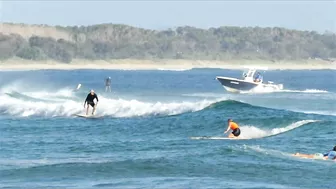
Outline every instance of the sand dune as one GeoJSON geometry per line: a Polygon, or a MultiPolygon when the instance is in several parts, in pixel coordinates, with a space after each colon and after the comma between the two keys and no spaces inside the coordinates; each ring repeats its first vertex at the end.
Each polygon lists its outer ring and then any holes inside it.
{"type": "Polygon", "coordinates": [[[18,59],[9,60],[0,62],[0,70],[29,70],[52,69],[62,70],[85,69],[103,69],[126,70],[186,70],[194,68],[210,68],[233,69],[242,69],[247,66],[250,67],[263,67],[269,70],[304,70],[311,69],[309,70],[326,69],[336,69],[336,64],[334,63],[318,61],[292,62],[282,62],[260,61],[251,61],[239,60],[223,62],[225,61],[208,61],[186,60],[134,60],[130,59],[118,60],[111,60],[107,61],[101,60],[94,61],[82,60],[75,60],[69,64],[65,64],[54,61],[40,61],[36,62],[18,59]]]}

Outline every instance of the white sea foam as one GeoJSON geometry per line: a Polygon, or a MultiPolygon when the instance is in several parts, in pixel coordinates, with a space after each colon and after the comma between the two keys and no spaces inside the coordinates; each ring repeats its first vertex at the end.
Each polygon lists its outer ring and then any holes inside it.
{"type": "Polygon", "coordinates": [[[276,92],[295,93],[309,93],[314,94],[325,93],[329,93],[329,92],[325,90],[313,89],[297,90],[281,89],[283,90],[277,89],[272,88],[274,87],[262,87],[257,86],[257,87],[249,91],[240,92],[243,93],[272,93],[276,92]]]}
{"type": "Polygon", "coordinates": [[[226,94],[216,93],[192,93],[188,94],[182,94],[182,96],[197,97],[207,97],[211,98],[209,97],[215,98],[219,98],[224,96],[226,94]]]}
{"type": "Polygon", "coordinates": [[[285,92],[300,93],[329,93],[328,91],[324,90],[317,89],[313,89],[297,90],[289,90],[283,89],[285,90],[281,90],[281,92],[285,92]]]}
{"type": "MultiPolygon", "coordinates": [[[[80,101],[68,99],[62,99],[62,97],[71,97],[75,96],[70,89],[63,89],[56,92],[41,91],[24,93],[24,95],[31,95],[35,98],[39,99],[53,99],[53,102],[37,101],[31,101],[26,99],[11,97],[5,94],[0,95],[0,111],[7,114],[17,116],[70,116],[74,114],[82,113],[85,111],[83,106],[84,100],[80,101]]],[[[147,115],[172,115],[201,110],[206,107],[218,101],[225,100],[223,99],[193,101],[173,102],[145,102],[134,99],[132,100],[116,99],[107,98],[100,94],[96,114],[107,116],[118,117],[149,116],[147,115]]]]}
{"type": "Polygon", "coordinates": [[[293,110],[294,112],[298,112],[308,114],[312,114],[323,115],[332,116],[336,116],[336,112],[332,111],[307,111],[297,110],[293,110]]]}
{"type": "Polygon", "coordinates": [[[247,125],[241,126],[241,133],[240,137],[245,139],[260,138],[271,136],[286,132],[312,122],[317,122],[317,120],[300,120],[302,121],[295,122],[285,127],[280,128],[268,129],[261,129],[257,127],[247,125]]]}

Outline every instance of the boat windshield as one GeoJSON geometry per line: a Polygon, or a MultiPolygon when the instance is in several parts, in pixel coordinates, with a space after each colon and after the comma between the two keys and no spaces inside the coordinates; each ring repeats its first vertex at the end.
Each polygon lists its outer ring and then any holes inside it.
{"type": "Polygon", "coordinates": [[[254,73],[255,72],[252,71],[248,72],[248,73],[247,77],[251,77],[252,78],[254,73]]]}
{"type": "Polygon", "coordinates": [[[243,72],[242,77],[244,80],[247,76],[247,72],[243,72]]]}
{"type": "Polygon", "coordinates": [[[243,72],[242,77],[244,78],[248,77],[249,78],[253,78],[253,76],[255,72],[252,70],[247,71],[243,72]]]}

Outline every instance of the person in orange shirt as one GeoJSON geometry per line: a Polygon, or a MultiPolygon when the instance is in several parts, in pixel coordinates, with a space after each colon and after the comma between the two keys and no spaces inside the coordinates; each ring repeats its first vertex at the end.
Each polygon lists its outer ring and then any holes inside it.
{"type": "Polygon", "coordinates": [[[231,128],[232,132],[228,137],[231,138],[238,137],[240,134],[241,133],[239,128],[238,124],[232,121],[232,119],[228,119],[228,127],[226,131],[223,133],[227,133],[231,128]]]}

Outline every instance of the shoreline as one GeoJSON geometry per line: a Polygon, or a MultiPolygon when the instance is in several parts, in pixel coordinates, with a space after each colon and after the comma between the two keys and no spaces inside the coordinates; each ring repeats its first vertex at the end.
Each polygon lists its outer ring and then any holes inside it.
{"type": "Polygon", "coordinates": [[[96,60],[92,61],[75,59],[70,63],[60,63],[52,60],[40,61],[33,61],[17,59],[12,59],[4,61],[0,61],[0,71],[18,71],[41,70],[76,70],[83,69],[106,70],[160,70],[183,71],[195,68],[206,68],[240,70],[246,69],[246,67],[266,68],[268,70],[316,70],[327,69],[336,70],[336,62],[330,62],[319,60],[295,61],[289,61],[277,62],[257,60],[241,60],[219,61],[195,60],[135,60],[131,59],[111,60],[96,60]]]}

